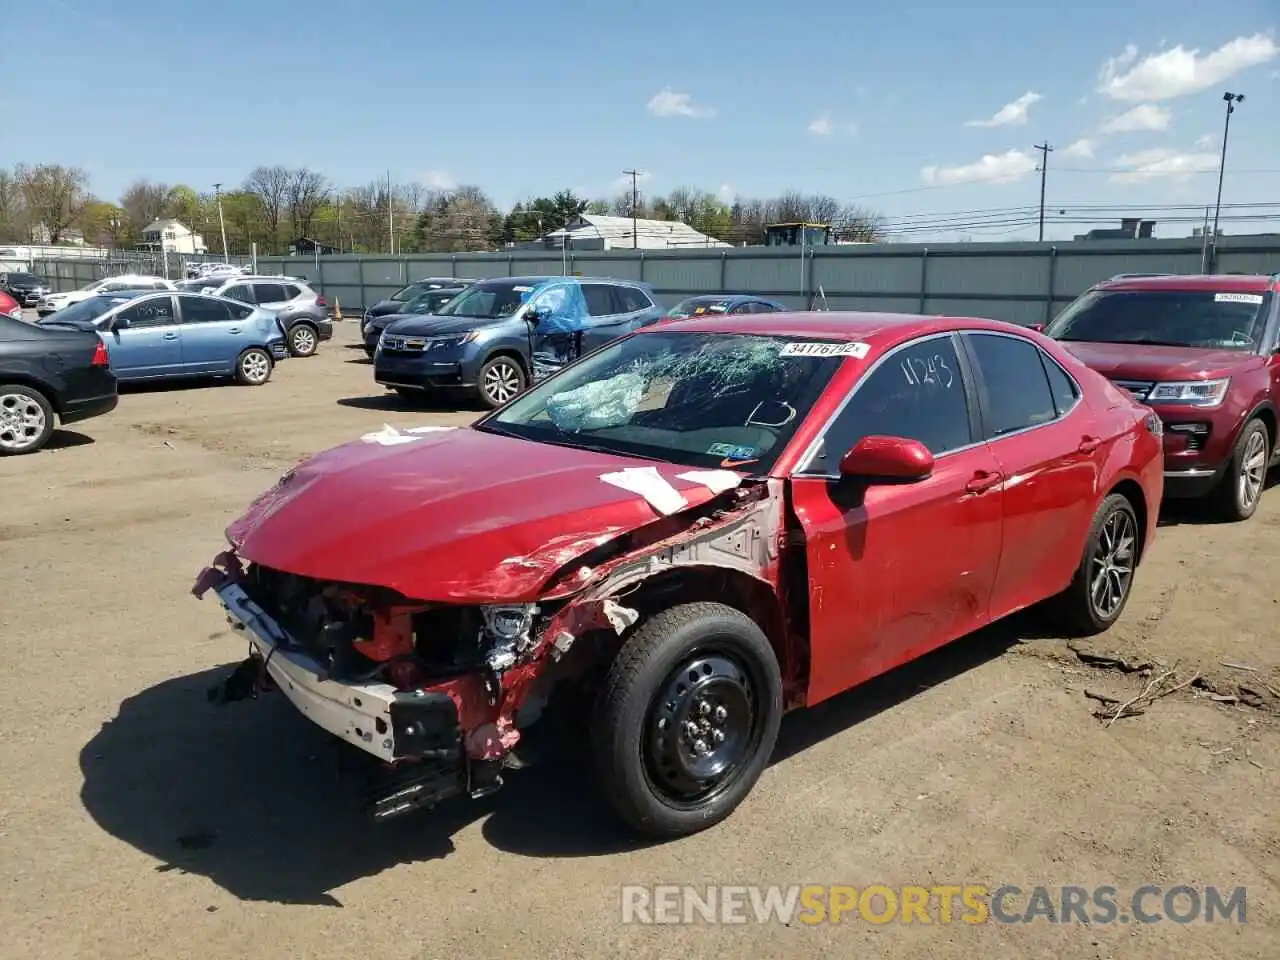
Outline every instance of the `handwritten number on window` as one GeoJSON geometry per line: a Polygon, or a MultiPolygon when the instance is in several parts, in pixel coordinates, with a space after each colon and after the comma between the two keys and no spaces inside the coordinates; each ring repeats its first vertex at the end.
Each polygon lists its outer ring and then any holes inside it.
{"type": "Polygon", "coordinates": [[[901,361],[900,366],[907,382],[912,385],[934,384],[948,390],[954,384],[954,373],[948,365],[944,357],[938,354],[926,357],[909,357],[901,361]]]}

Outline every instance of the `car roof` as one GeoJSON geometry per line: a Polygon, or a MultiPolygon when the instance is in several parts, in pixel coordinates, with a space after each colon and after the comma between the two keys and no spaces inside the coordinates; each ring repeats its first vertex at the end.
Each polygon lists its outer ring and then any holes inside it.
{"type": "Polygon", "coordinates": [[[960,329],[983,329],[1001,332],[1018,331],[1025,334],[1029,330],[1016,324],[975,317],[905,314],[874,312],[802,312],[788,311],[762,314],[719,314],[669,320],[637,330],[637,334],[680,332],[747,334],[764,336],[809,337],[819,340],[860,341],[875,345],[887,345],[918,336],[960,329]]]}
{"type": "Polygon", "coordinates": [[[1119,276],[1095,285],[1095,289],[1122,291],[1240,292],[1263,293],[1280,288],[1280,275],[1272,276],[1257,274],[1246,275],[1230,274],[1209,275],[1177,275],[1119,276]]]}

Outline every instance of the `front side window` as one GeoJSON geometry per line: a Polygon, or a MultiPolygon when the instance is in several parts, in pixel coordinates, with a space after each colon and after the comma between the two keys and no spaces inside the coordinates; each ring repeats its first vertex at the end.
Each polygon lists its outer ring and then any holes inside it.
{"type": "Polygon", "coordinates": [[[127,320],[130,329],[170,325],[175,323],[172,297],[153,297],[131,305],[117,314],[118,318],[127,320]]]}
{"type": "Polygon", "coordinates": [[[1041,351],[1034,343],[1020,338],[990,334],[966,334],[967,339],[985,388],[987,403],[985,420],[989,435],[995,437],[1052,421],[1058,414],[1048,376],[1041,358],[1041,351]]]}
{"type": "Polygon", "coordinates": [[[253,284],[256,301],[261,304],[282,302],[287,299],[283,285],[272,283],[264,283],[260,284],[253,284]]]}
{"type": "Polygon", "coordinates": [[[595,317],[612,315],[619,312],[615,303],[613,295],[613,288],[605,284],[587,283],[582,285],[582,291],[589,315],[595,317]]]}
{"type": "Polygon", "coordinates": [[[629,313],[651,309],[653,304],[646,294],[637,288],[628,286],[618,286],[616,290],[622,305],[622,311],[629,313]]]}
{"type": "Polygon", "coordinates": [[[857,383],[851,398],[824,435],[818,449],[806,472],[828,475],[838,474],[840,460],[862,439],[869,436],[890,436],[919,440],[936,457],[974,442],[967,395],[953,337],[942,335],[910,344],[887,356],[870,374],[857,383]]]}
{"type": "Polygon", "coordinates": [[[551,377],[477,425],[477,429],[552,444],[584,448],[708,468],[738,463],[755,473],[768,472],[842,361],[838,356],[787,356],[783,349],[792,338],[738,334],[655,332],[614,340],[558,375],[551,377]]]}
{"type": "Polygon", "coordinates": [[[251,286],[247,284],[236,284],[227,289],[222,295],[230,299],[236,300],[243,303],[252,304],[256,302],[254,298],[251,286]]]}
{"type": "Polygon", "coordinates": [[[1047,326],[1045,333],[1058,340],[1159,345],[1206,348],[1252,350],[1260,344],[1265,324],[1267,295],[1259,293],[1193,290],[1094,290],[1083,295],[1071,304],[1047,326]]]}

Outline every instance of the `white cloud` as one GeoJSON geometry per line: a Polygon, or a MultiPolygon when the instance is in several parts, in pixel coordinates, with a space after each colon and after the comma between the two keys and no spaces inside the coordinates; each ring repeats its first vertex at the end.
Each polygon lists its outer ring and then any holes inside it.
{"type": "Polygon", "coordinates": [[[668,85],[654,95],[647,104],[647,110],[652,114],[659,117],[669,117],[680,116],[692,118],[709,118],[715,116],[715,109],[694,103],[690,94],[675,92],[668,85]]]}
{"type": "Polygon", "coordinates": [[[1088,95],[1082,96],[1077,99],[1076,104],[1077,107],[1083,107],[1087,105],[1089,101],[1088,95]]]}
{"type": "Polygon", "coordinates": [[[992,183],[1017,181],[1037,168],[1037,160],[1028,153],[1013,148],[1002,154],[987,154],[977,161],[969,164],[953,166],[929,166],[922,169],[921,176],[925,183],[933,185],[955,185],[965,183],[988,182],[992,183]]]}
{"type": "Polygon", "coordinates": [[[1027,123],[1029,110],[1032,105],[1043,99],[1042,95],[1034,92],[1028,92],[1000,108],[991,118],[984,120],[975,120],[967,121],[965,125],[972,127],[993,127],[1017,125],[1023,125],[1027,123]]]}
{"type": "Polygon", "coordinates": [[[1100,70],[1098,91],[1114,99],[1128,102],[1160,100],[1197,93],[1219,84],[1246,69],[1271,60],[1280,53],[1280,46],[1268,35],[1259,33],[1252,36],[1240,36],[1202,57],[1198,48],[1188,49],[1178,45],[1159,53],[1149,55],[1135,64],[1138,50],[1131,43],[1120,56],[1108,60],[1100,70]]]}
{"type": "Polygon", "coordinates": [[[1092,159],[1094,156],[1094,146],[1093,141],[1088,138],[1081,138],[1068,145],[1062,152],[1063,157],[1075,159],[1092,159]]]}
{"type": "Polygon", "coordinates": [[[812,121],[807,128],[809,132],[815,135],[826,137],[831,135],[833,131],[833,124],[829,114],[823,114],[812,121]]]}
{"type": "Polygon", "coordinates": [[[1144,131],[1163,131],[1169,128],[1172,117],[1170,110],[1157,104],[1141,104],[1117,116],[1113,117],[1101,126],[1100,131],[1105,134],[1109,134],[1144,131]]]}
{"type": "Polygon", "coordinates": [[[1188,179],[1191,175],[1217,169],[1218,157],[1216,153],[1202,152],[1184,153],[1168,148],[1156,148],[1119,157],[1116,161],[1116,166],[1130,168],[1113,174],[1110,179],[1115,182],[1128,183],[1154,179],[1167,178],[1176,182],[1188,179]]]}
{"type": "Polygon", "coordinates": [[[1217,144],[1216,137],[1210,133],[1202,136],[1195,141],[1195,147],[1199,149],[1204,150],[1216,148],[1217,144]]]}
{"type": "Polygon", "coordinates": [[[736,197],[736,191],[730,184],[725,183],[720,185],[717,191],[717,196],[720,201],[727,204],[732,203],[736,197]]]}
{"type": "Polygon", "coordinates": [[[456,179],[445,170],[434,169],[423,172],[419,177],[420,183],[433,190],[450,190],[458,186],[456,179]]]}

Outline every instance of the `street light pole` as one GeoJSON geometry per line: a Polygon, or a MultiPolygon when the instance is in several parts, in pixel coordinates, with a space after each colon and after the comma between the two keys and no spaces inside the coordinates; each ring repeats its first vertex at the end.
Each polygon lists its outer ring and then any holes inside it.
{"type": "Polygon", "coordinates": [[[214,183],[215,195],[219,218],[224,262],[229,262],[228,250],[224,216],[220,196],[220,183],[214,183]]]}
{"type": "Polygon", "coordinates": [[[1235,94],[1231,92],[1225,92],[1222,97],[1226,104],[1226,112],[1223,139],[1221,147],[1220,168],[1213,223],[1212,240],[1212,259],[1213,269],[1216,269],[1217,255],[1217,244],[1221,201],[1225,170],[1225,162],[1229,132],[1230,118],[1237,104],[1243,102],[1245,98],[1243,94],[1235,94]]]}

